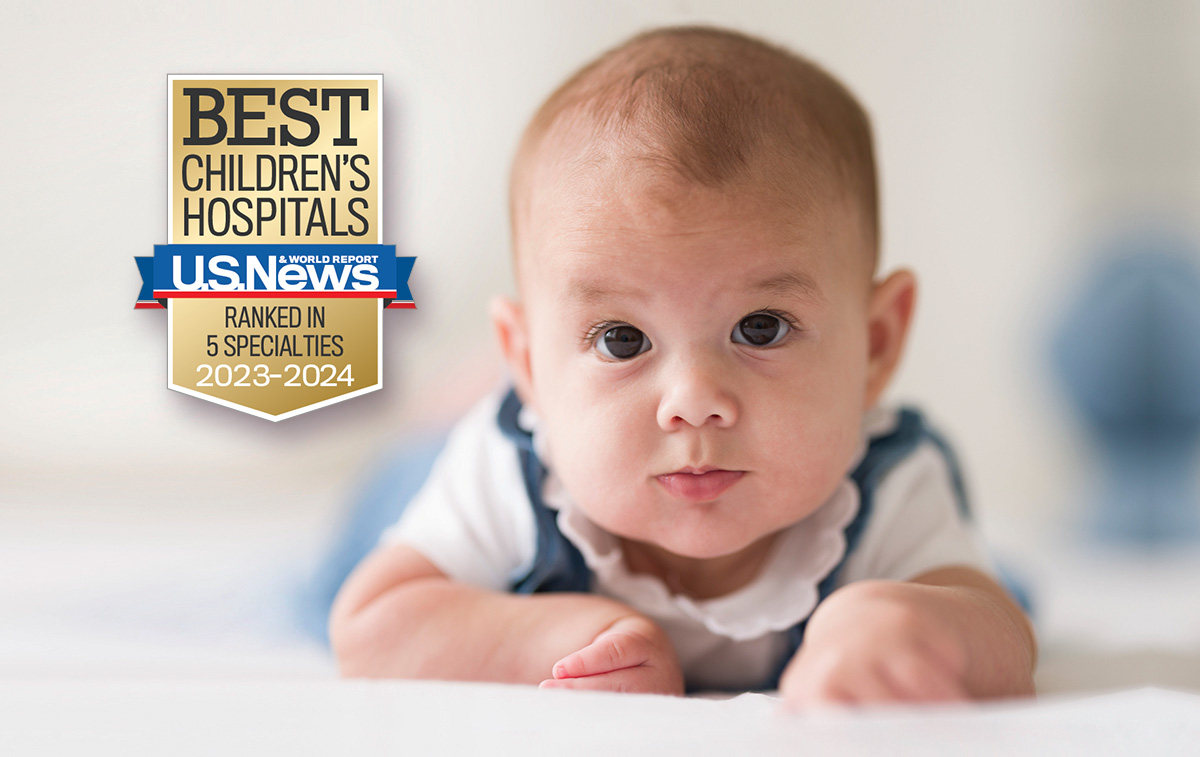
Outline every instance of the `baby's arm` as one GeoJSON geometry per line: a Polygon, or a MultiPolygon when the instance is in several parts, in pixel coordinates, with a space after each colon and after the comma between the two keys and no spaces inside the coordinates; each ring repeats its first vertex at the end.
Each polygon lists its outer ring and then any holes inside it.
{"type": "Polygon", "coordinates": [[[525,596],[496,593],[454,582],[417,551],[404,545],[391,545],[375,551],[354,571],[335,600],[329,633],[342,675],[354,676],[487,681],[663,693],[682,693],[682,676],[669,640],[657,625],[616,601],[594,595],[558,593],[525,596]]]}
{"type": "Polygon", "coordinates": [[[802,646],[785,671],[779,689],[789,704],[886,702],[891,701],[945,701],[978,698],[1029,696],[1034,693],[1032,674],[1036,658],[1036,642],[1028,620],[997,583],[979,571],[964,567],[949,567],[928,572],[910,582],[862,581],[844,586],[819,605],[809,621],[802,646]]]}

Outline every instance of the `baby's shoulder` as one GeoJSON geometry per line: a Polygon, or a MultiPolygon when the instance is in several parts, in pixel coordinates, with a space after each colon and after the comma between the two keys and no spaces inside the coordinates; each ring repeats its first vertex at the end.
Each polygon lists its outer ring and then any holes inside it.
{"type": "Polygon", "coordinates": [[[878,511],[890,511],[876,520],[888,520],[901,514],[906,518],[911,516],[913,508],[944,507],[948,505],[960,516],[970,516],[964,479],[958,458],[950,444],[919,409],[910,406],[873,408],[864,418],[864,442],[860,457],[849,474],[858,490],[864,507],[878,511]]]}
{"type": "Polygon", "coordinates": [[[943,459],[952,473],[957,477],[958,461],[952,447],[943,434],[931,423],[920,409],[912,406],[875,406],[864,414],[862,426],[863,447],[854,475],[856,479],[878,478],[890,472],[895,466],[913,456],[931,451],[938,457],[943,459]]]}
{"type": "Polygon", "coordinates": [[[910,407],[874,408],[864,425],[870,445],[851,475],[860,496],[856,549],[848,560],[840,583],[871,578],[906,580],[935,568],[948,565],[969,565],[988,572],[992,566],[971,524],[972,517],[958,459],[948,442],[918,409],[910,407]]]}

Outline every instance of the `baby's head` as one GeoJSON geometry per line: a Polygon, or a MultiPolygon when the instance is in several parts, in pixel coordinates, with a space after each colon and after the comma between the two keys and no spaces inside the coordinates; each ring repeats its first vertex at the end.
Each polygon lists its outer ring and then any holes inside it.
{"type": "Polygon", "coordinates": [[[536,412],[546,436],[549,462],[579,506],[597,524],[620,537],[690,558],[715,558],[761,547],[766,537],[808,516],[828,498],[845,476],[859,446],[862,416],[884,390],[902,351],[916,291],[907,271],[875,281],[879,221],[869,120],[854,98],[827,73],[793,54],[734,32],[693,28],[660,30],[640,35],[588,65],[557,90],[536,114],[519,147],[512,174],[511,213],[520,302],[497,300],[492,315],[519,394],[536,412]]]}

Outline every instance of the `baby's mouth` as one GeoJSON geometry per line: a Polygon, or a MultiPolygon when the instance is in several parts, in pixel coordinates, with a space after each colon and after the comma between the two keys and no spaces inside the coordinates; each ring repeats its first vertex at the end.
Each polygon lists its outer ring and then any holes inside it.
{"type": "Polygon", "coordinates": [[[698,503],[711,502],[731,487],[743,476],[744,472],[720,469],[687,467],[675,472],[656,476],[659,482],[668,493],[677,498],[698,503]]]}

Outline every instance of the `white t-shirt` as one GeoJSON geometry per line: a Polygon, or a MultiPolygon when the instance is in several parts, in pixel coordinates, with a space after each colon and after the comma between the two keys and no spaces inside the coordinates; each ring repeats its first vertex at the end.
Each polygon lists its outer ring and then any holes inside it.
{"type": "MultiPolygon", "coordinates": [[[[719,598],[696,600],[672,592],[657,578],[627,570],[618,540],[591,522],[574,504],[551,470],[541,492],[547,507],[558,511],[557,528],[581,553],[593,575],[593,591],[623,602],[656,621],[672,640],[690,687],[750,690],[773,674],[787,648],[787,631],[810,615],[819,600],[817,585],[842,561],[847,547],[844,530],[859,511],[859,491],[849,474],[831,498],[809,517],[785,530],[771,548],[772,552],[759,575],[746,586],[719,598]]],[[[496,421],[503,393],[481,400],[452,432],[429,477],[397,523],[384,532],[380,543],[403,543],[414,548],[455,581],[502,592],[529,570],[536,556],[536,526],[514,443],[504,436],[496,421]]],[[[959,511],[948,463],[936,444],[926,441],[889,470],[875,492],[871,514],[857,544],[842,566],[837,585],[865,579],[907,580],[940,566],[965,565],[992,572],[990,561],[959,511]]],[[[896,426],[896,411],[875,408],[864,417],[862,451],[871,437],[885,435],[896,426]]],[[[534,433],[534,450],[542,449],[534,421],[524,412],[518,424],[534,433]]]]}

